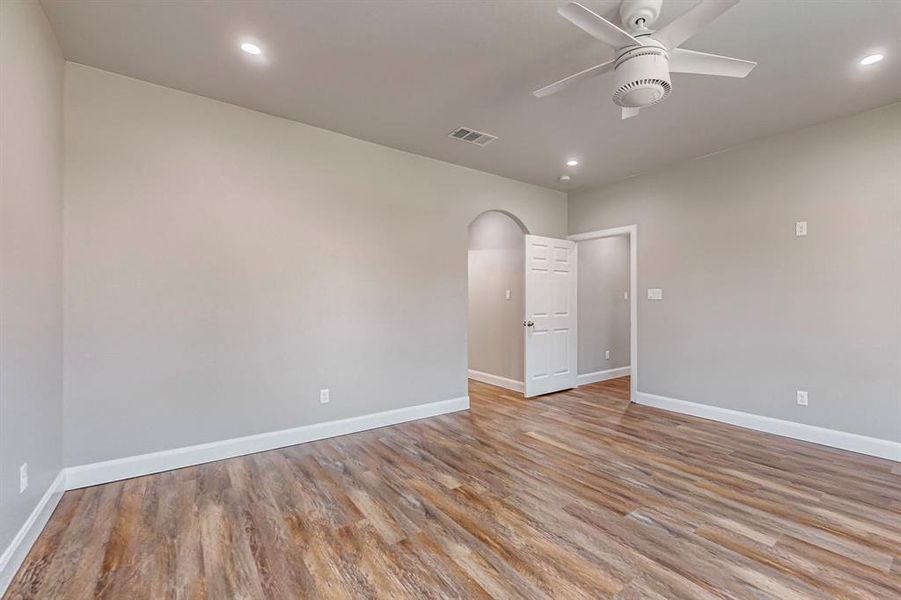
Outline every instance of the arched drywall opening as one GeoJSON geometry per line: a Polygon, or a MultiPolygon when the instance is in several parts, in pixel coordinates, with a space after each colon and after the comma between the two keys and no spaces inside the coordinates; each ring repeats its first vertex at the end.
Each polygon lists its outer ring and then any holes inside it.
{"type": "Polygon", "coordinates": [[[468,364],[470,378],[522,392],[524,357],[522,318],[524,313],[524,236],[528,231],[520,219],[505,211],[491,210],[480,214],[469,224],[468,269],[468,364]]]}
{"type": "Polygon", "coordinates": [[[469,226],[470,232],[472,229],[474,224],[475,224],[488,215],[489,219],[491,215],[502,215],[514,223],[520,229],[523,234],[529,234],[530,232],[522,220],[517,216],[511,212],[500,209],[489,209],[479,214],[470,222],[469,226]]]}

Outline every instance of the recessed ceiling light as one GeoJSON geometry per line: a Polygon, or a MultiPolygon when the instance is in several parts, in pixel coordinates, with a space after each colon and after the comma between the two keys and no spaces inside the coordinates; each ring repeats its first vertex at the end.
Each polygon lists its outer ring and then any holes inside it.
{"type": "Polygon", "coordinates": [[[879,62],[884,59],[884,55],[880,54],[873,54],[867,56],[860,60],[860,64],[865,66],[874,64],[879,62]]]}
{"type": "Polygon", "coordinates": [[[241,49],[245,52],[252,55],[259,55],[262,53],[262,49],[257,45],[249,42],[241,43],[241,49]]]}
{"type": "Polygon", "coordinates": [[[579,161],[575,159],[568,159],[566,163],[567,166],[574,167],[579,165],[579,161]]]}

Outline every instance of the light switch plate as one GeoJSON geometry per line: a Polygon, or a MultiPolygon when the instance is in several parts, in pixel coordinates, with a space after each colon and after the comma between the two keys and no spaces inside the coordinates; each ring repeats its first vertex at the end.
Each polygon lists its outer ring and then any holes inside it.
{"type": "Polygon", "coordinates": [[[807,221],[797,221],[796,224],[796,236],[800,237],[807,235],[807,221]]]}
{"type": "Polygon", "coordinates": [[[662,300],[662,289],[658,288],[648,288],[647,292],[647,296],[648,300],[662,300]]]}
{"type": "Polygon", "coordinates": [[[323,404],[327,403],[331,400],[330,399],[329,389],[321,389],[320,392],[320,403],[323,404]]]}

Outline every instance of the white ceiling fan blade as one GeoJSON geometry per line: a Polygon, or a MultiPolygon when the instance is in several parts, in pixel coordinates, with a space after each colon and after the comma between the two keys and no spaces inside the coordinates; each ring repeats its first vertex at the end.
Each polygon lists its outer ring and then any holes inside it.
{"type": "Polygon", "coordinates": [[[692,37],[719,16],[738,3],[740,0],[702,0],[701,2],[673,21],[654,33],[653,37],[670,49],[677,47],[692,37]]]}
{"type": "Polygon", "coordinates": [[[757,64],[756,62],[711,54],[681,48],[677,48],[669,52],[669,72],[698,74],[742,78],[746,77],[754,68],[757,64]]]}
{"type": "Polygon", "coordinates": [[[576,83],[589,78],[612,70],[616,61],[612,60],[589,68],[560,80],[533,92],[533,95],[540,98],[556,93],[576,83]]]}
{"type": "Polygon", "coordinates": [[[622,109],[622,121],[627,119],[638,115],[640,111],[640,108],[624,107],[622,109]]]}
{"type": "Polygon", "coordinates": [[[614,24],[574,1],[564,6],[558,9],[559,14],[592,36],[604,42],[615,49],[640,44],[638,40],[614,24]]]}

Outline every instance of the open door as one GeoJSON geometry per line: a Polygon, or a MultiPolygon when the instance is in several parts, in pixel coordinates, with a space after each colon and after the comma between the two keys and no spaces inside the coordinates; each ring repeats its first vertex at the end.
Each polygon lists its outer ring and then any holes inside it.
{"type": "Polygon", "coordinates": [[[532,235],[525,235],[525,304],[524,337],[525,349],[524,396],[529,397],[575,387],[577,383],[577,323],[576,304],[577,294],[576,263],[576,242],[532,235]]]}

